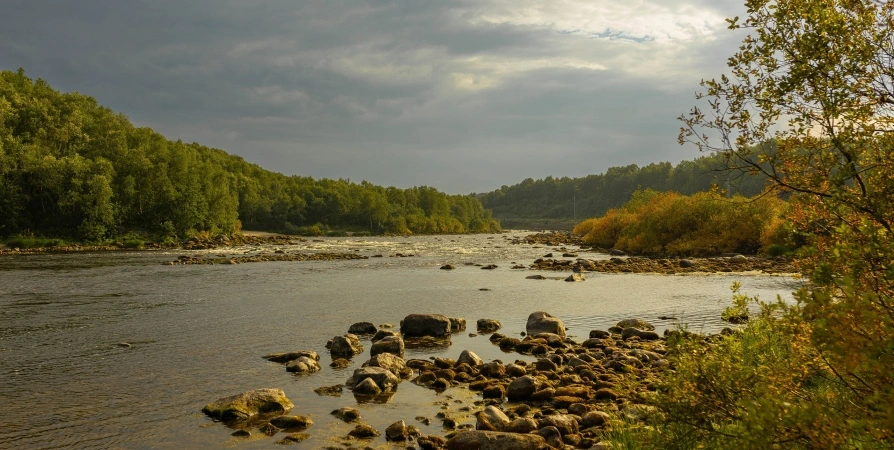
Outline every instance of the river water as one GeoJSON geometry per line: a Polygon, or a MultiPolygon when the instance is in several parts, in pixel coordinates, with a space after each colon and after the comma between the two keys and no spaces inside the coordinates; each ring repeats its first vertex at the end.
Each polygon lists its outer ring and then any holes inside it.
{"type": "MultiPolygon", "coordinates": [[[[454,335],[452,345],[447,349],[408,350],[406,358],[455,357],[468,348],[486,360],[515,361],[519,354],[504,354],[484,336],[469,337],[479,317],[501,320],[504,334],[518,337],[530,312],[542,310],[564,319],[572,338],[586,339],[590,329],[605,329],[624,318],[642,318],[655,324],[659,332],[678,323],[658,316],[673,316],[694,331],[714,332],[725,325],[718,317],[730,298],[729,286],[738,279],[744,292],[770,301],[779,294],[788,300],[799,282],[789,277],[746,274],[696,275],[588,274],[585,283],[559,282],[567,273],[543,273],[554,280],[525,280],[533,271],[509,269],[515,262],[526,265],[554,248],[509,244],[512,234],[497,235],[353,238],[327,238],[279,248],[289,252],[353,252],[368,256],[381,254],[385,257],[345,261],[266,262],[234,265],[163,266],[185,252],[115,252],[1,257],[0,266],[0,449],[101,448],[269,448],[285,434],[271,437],[255,432],[251,438],[230,437],[232,430],[203,416],[201,407],[218,398],[256,388],[281,387],[296,406],[291,413],[309,415],[315,423],[307,431],[312,437],[298,448],[338,445],[353,426],[338,421],[328,413],[345,405],[359,409],[365,422],[381,430],[401,418],[419,427],[423,434],[444,434],[436,414],[443,410],[469,423],[475,420],[459,410],[479,398],[457,387],[439,394],[404,381],[388,404],[358,404],[348,390],[340,397],[317,396],[312,389],[342,383],[368,358],[369,341],[348,369],[331,369],[325,343],[357,321],[395,324],[409,313],[436,313],[467,318],[469,330],[454,335]],[[305,349],[320,352],[322,372],[299,377],[286,372],[283,366],[260,359],[264,354],[305,349]],[[497,264],[496,270],[483,270],[465,263],[497,264]],[[418,415],[434,419],[428,427],[413,419],[418,415]],[[456,264],[456,271],[437,270],[444,263],[456,264]],[[416,255],[404,258],[389,256],[397,253],[416,255]]],[[[226,252],[250,254],[272,249],[245,247],[226,252]]],[[[390,448],[383,437],[359,445],[390,448]]],[[[580,257],[598,259],[606,256],[581,252],[580,257]]]]}

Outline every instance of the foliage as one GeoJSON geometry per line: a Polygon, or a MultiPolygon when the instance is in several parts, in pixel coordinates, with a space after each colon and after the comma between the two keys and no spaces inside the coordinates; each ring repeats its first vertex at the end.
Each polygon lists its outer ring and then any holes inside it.
{"type": "Polygon", "coordinates": [[[707,111],[695,108],[683,120],[680,142],[695,142],[703,150],[720,152],[731,167],[767,177],[775,190],[792,193],[791,228],[809,247],[799,262],[810,281],[810,286],[796,293],[797,304],[774,313],[767,308],[740,333],[721,338],[714,346],[687,339],[672,347],[674,367],[656,404],[666,418],[658,427],[639,435],[645,448],[894,448],[894,314],[894,245],[890,242],[894,217],[894,116],[894,3],[863,0],[748,0],[748,18],[730,20],[731,28],[753,30],[729,62],[733,76],[704,82],[707,111]]]}
{"type": "Polygon", "coordinates": [[[0,236],[11,236],[28,229],[41,234],[62,236],[91,241],[102,241],[136,229],[169,239],[186,237],[200,231],[231,234],[242,228],[288,232],[318,225],[324,228],[361,228],[377,233],[451,233],[500,231],[499,225],[475,197],[448,194],[426,186],[402,189],[344,180],[315,179],[271,172],[217,149],[167,139],[150,129],[134,127],[127,118],[97,104],[96,99],[75,93],[58,93],[42,80],[31,81],[20,68],[18,72],[0,71],[0,236]]]}
{"type": "Polygon", "coordinates": [[[753,196],[762,192],[765,186],[765,179],[758,177],[746,177],[725,171],[725,161],[721,156],[703,156],[691,161],[683,161],[675,166],[668,162],[654,163],[644,166],[630,165],[622,167],[611,167],[603,174],[590,175],[580,178],[560,178],[548,177],[539,180],[527,179],[513,186],[503,186],[495,191],[476,195],[487,209],[491,209],[500,220],[515,219],[572,219],[605,215],[610,209],[619,207],[629,200],[635,191],[645,189],[660,191],[673,191],[688,195],[708,191],[715,187],[721,187],[725,193],[753,196]]]}
{"type": "Polygon", "coordinates": [[[26,249],[31,248],[50,248],[63,246],[66,244],[63,240],[56,238],[44,238],[29,236],[21,236],[7,240],[6,243],[7,247],[12,248],[26,249]]]}
{"type": "Polygon", "coordinates": [[[585,242],[604,248],[616,248],[633,253],[653,254],[710,255],[732,252],[754,253],[773,244],[782,245],[786,242],[770,238],[786,238],[782,233],[770,234],[766,229],[780,221],[786,210],[786,202],[770,196],[747,198],[738,196],[728,199],[716,193],[704,192],[688,196],[672,192],[661,193],[649,190],[634,192],[631,200],[619,209],[609,210],[604,217],[586,220],[577,225],[573,231],[582,235],[585,242]]]}

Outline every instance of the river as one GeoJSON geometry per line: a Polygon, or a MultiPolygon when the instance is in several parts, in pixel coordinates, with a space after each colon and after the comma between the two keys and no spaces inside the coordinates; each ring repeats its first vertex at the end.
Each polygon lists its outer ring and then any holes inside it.
{"type": "MultiPolygon", "coordinates": [[[[714,332],[726,325],[718,317],[730,298],[729,286],[738,279],[744,292],[770,301],[779,295],[788,300],[799,282],[789,277],[747,274],[697,275],[588,274],[585,283],[524,279],[535,272],[509,268],[515,263],[525,264],[555,249],[507,242],[519,233],[498,235],[349,238],[325,238],[277,248],[290,252],[350,252],[383,258],[342,261],[267,262],[233,265],[163,265],[188,252],[120,252],[3,256],[0,264],[0,449],[113,448],[269,448],[278,438],[255,433],[249,438],[230,437],[232,430],[203,416],[201,408],[213,400],[254,388],[281,387],[296,406],[291,413],[311,416],[315,424],[306,430],[312,437],[298,448],[338,445],[353,426],[338,421],[328,413],[345,405],[361,410],[363,421],[384,432],[386,426],[401,419],[419,427],[423,434],[444,434],[437,419],[427,426],[414,420],[417,415],[433,418],[440,411],[456,411],[480,398],[461,388],[452,388],[439,394],[404,381],[388,404],[358,404],[348,390],[340,397],[317,396],[312,389],[344,382],[368,357],[369,341],[364,341],[366,351],[347,369],[331,369],[325,343],[357,321],[395,324],[409,313],[437,313],[468,320],[469,330],[455,335],[449,349],[408,350],[406,358],[425,358],[434,355],[456,358],[463,349],[473,350],[486,360],[512,361],[523,356],[503,353],[483,336],[469,337],[480,317],[501,320],[504,334],[517,337],[530,313],[542,309],[564,320],[572,339],[586,339],[590,329],[605,329],[624,318],[643,318],[662,331],[678,322],[657,317],[670,315],[693,331],[714,332]],[[261,359],[264,354],[305,349],[320,352],[322,372],[299,377],[286,372],[284,366],[261,359]],[[497,264],[496,270],[484,270],[465,263],[497,264]],[[437,270],[444,263],[456,264],[456,271],[437,270]],[[391,257],[397,253],[415,255],[411,257],[391,257]]],[[[213,254],[250,254],[272,250],[261,246],[209,251],[213,254]]],[[[383,436],[363,445],[388,448],[383,436]]],[[[605,256],[581,252],[580,257],[597,259],[605,256]]],[[[549,278],[568,275],[545,272],[549,278]]]]}

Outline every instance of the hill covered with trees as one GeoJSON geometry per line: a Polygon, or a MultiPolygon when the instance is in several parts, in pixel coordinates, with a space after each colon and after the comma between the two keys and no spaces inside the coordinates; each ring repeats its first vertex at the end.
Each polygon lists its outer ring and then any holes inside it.
{"type": "Polygon", "coordinates": [[[712,185],[730,193],[750,197],[762,192],[766,184],[766,177],[745,176],[725,170],[729,165],[722,156],[711,155],[700,157],[694,160],[681,162],[675,166],[668,162],[654,163],[641,167],[634,164],[622,167],[611,167],[604,173],[578,178],[563,177],[559,178],[548,177],[537,180],[529,178],[514,186],[504,186],[494,191],[475,195],[483,204],[485,208],[492,210],[495,217],[504,222],[516,219],[577,219],[602,216],[610,209],[622,207],[638,189],[649,189],[660,192],[673,191],[685,195],[712,190],[712,185]]]}
{"type": "Polygon", "coordinates": [[[97,241],[134,232],[175,239],[199,232],[234,233],[241,228],[292,233],[316,233],[330,229],[368,230],[373,233],[453,233],[498,231],[500,226],[473,196],[448,195],[430,187],[399,188],[378,186],[368,183],[284,175],[269,171],[223,151],[198,144],[169,140],[151,129],[134,126],[126,117],[98,104],[94,98],[77,93],[59,93],[41,79],[33,81],[22,71],[0,71],[0,236],[31,234],[97,241]]]}

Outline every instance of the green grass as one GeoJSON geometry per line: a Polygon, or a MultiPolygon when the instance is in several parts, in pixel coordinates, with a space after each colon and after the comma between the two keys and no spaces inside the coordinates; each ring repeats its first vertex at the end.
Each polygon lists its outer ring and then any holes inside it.
{"type": "Polygon", "coordinates": [[[6,243],[7,247],[12,248],[26,249],[35,248],[51,248],[65,245],[65,243],[62,239],[56,238],[19,237],[18,237],[7,240],[6,243]]]}

